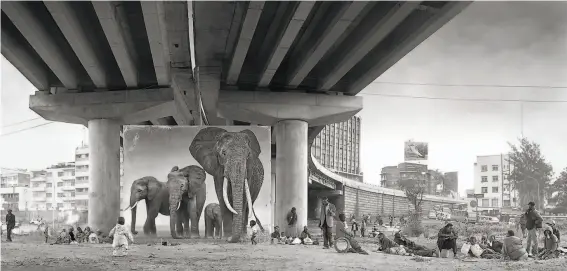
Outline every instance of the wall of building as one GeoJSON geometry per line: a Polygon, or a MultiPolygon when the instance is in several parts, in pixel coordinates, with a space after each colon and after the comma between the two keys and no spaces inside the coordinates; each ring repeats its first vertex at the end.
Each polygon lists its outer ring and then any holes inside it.
{"type": "Polygon", "coordinates": [[[359,116],[354,116],[347,121],[328,125],[327,124],[314,140],[311,149],[312,155],[324,166],[328,169],[347,178],[362,182],[362,177],[360,159],[360,148],[361,120],[359,116]]]}
{"type": "Polygon", "coordinates": [[[479,210],[499,209],[503,207],[516,207],[518,200],[516,191],[511,191],[509,181],[506,177],[510,169],[507,155],[492,155],[488,156],[477,156],[477,161],[474,165],[474,194],[484,194],[484,198],[479,200],[479,210]]]}

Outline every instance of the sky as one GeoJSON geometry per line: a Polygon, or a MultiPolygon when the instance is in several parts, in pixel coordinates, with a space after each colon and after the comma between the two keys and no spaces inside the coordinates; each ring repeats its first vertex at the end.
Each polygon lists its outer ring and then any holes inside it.
{"type": "MultiPolygon", "coordinates": [[[[567,16],[567,2],[474,2],[464,11],[425,41],[362,91],[364,106],[362,113],[362,167],[366,182],[379,184],[381,167],[398,164],[403,161],[403,141],[410,140],[429,142],[429,166],[444,171],[459,171],[459,192],[473,187],[473,165],[478,155],[500,154],[509,151],[508,142],[515,142],[522,135],[540,144],[543,154],[553,166],[556,173],[567,166],[567,124],[567,103],[503,102],[480,102],[390,97],[384,95],[418,96],[466,99],[511,100],[544,100],[567,101],[567,88],[548,88],[435,86],[431,84],[533,86],[567,86],[567,16]],[[430,84],[424,85],[385,84],[380,82],[430,84]]],[[[28,97],[36,90],[13,66],[2,57],[1,103],[0,118],[3,134],[0,138],[0,166],[8,168],[42,168],[58,162],[73,160],[75,148],[85,140],[87,132],[83,126],[59,123],[41,126],[14,134],[7,133],[47,123],[28,108],[28,97]],[[11,126],[11,124],[30,119],[36,120],[11,126]]]]}

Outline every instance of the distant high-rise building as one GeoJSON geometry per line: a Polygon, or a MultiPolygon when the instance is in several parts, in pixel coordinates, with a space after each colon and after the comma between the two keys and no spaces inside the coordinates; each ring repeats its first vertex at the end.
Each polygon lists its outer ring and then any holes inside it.
{"type": "Polygon", "coordinates": [[[0,210],[6,210],[11,209],[14,211],[25,210],[29,204],[31,200],[30,177],[30,173],[24,170],[3,170],[0,176],[0,210]]]}
{"type": "Polygon", "coordinates": [[[504,207],[517,207],[519,202],[517,191],[511,189],[510,182],[507,177],[511,169],[509,164],[507,155],[491,155],[487,156],[477,156],[477,161],[474,165],[474,194],[484,194],[483,198],[478,200],[479,204],[479,210],[498,210],[504,207]]]}
{"type": "Polygon", "coordinates": [[[431,175],[426,165],[422,164],[404,162],[399,164],[396,166],[388,166],[382,168],[381,177],[381,183],[383,187],[395,189],[399,189],[399,182],[402,180],[412,180],[424,182],[427,184],[427,189],[426,193],[430,194],[429,182],[431,175]]]}
{"type": "Polygon", "coordinates": [[[335,173],[350,179],[363,182],[363,176],[361,171],[360,154],[361,117],[354,116],[345,122],[326,125],[315,139],[312,145],[311,150],[312,155],[325,167],[335,173]]]}

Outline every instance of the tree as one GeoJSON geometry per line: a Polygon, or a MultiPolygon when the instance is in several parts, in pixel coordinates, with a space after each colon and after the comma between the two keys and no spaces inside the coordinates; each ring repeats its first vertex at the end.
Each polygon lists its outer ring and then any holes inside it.
{"type": "Polygon", "coordinates": [[[567,166],[560,174],[553,184],[549,188],[550,193],[549,203],[556,205],[555,209],[558,211],[563,210],[567,210],[567,166]]]}
{"type": "Polygon", "coordinates": [[[536,202],[538,208],[543,208],[543,203],[545,191],[547,191],[553,174],[553,167],[545,159],[541,152],[539,144],[532,142],[525,138],[521,138],[519,146],[516,146],[510,143],[511,151],[509,154],[508,161],[512,169],[509,178],[512,189],[516,189],[519,194],[519,203],[524,206],[531,201],[536,202]]]}
{"type": "Polygon", "coordinates": [[[408,227],[405,233],[413,236],[418,236],[423,232],[423,228],[421,224],[421,215],[423,199],[424,194],[427,190],[427,186],[425,181],[421,180],[411,179],[406,179],[404,180],[400,180],[399,183],[400,188],[404,191],[408,200],[414,207],[414,211],[410,215],[408,223],[408,227]]]}

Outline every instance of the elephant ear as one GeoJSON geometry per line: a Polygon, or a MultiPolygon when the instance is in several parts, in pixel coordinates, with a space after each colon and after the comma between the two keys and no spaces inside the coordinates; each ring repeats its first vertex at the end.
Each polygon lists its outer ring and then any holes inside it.
{"type": "Polygon", "coordinates": [[[147,180],[147,186],[148,192],[147,197],[150,201],[154,199],[162,188],[162,186],[161,184],[156,178],[152,177],[148,177],[144,178],[147,180]]]}
{"type": "Polygon", "coordinates": [[[217,176],[223,173],[218,171],[222,169],[218,161],[217,154],[215,150],[215,146],[217,142],[227,131],[223,129],[215,127],[208,127],[199,131],[193,140],[189,148],[190,153],[203,168],[206,172],[214,176],[217,176]]]}
{"type": "Polygon", "coordinates": [[[203,188],[206,179],[206,175],[205,170],[198,166],[192,165],[186,167],[179,170],[185,177],[188,182],[188,185],[189,197],[191,197],[196,194],[196,192],[203,188]]]}
{"type": "Polygon", "coordinates": [[[247,135],[248,136],[249,144],[250,148],[255,152],[255,156],[258,157],[261,152],[261,150],[259,142],[255,134],[250,130],[247,129],[240,132],[243,133],[247,135]]]}
{"type": "Polygon", "coordinates": [[[174,166],[171,170],[170,172],[178,171],[179,169],[179,167],[178,166],[174,166]]]}

